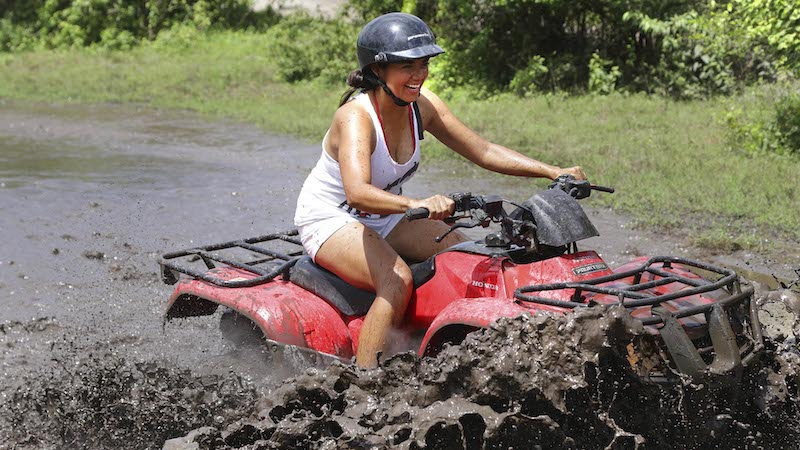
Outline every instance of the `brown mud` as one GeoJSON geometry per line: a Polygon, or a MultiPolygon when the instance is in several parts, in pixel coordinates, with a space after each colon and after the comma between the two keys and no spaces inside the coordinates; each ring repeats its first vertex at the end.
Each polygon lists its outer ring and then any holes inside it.
{"type": "Polygon", "coordinates": [[[79,338],[60,336],[51,344],[49,360],[22,377],[11,378],[3,393],[5,402],[3,417],[10,442],[5,443],[12,448],[121,448],[123,443],[125,448],[149,448],[189,429],[210,424],[223,426],[252,412],[257,396],[255,389],[235,374],[198,376],[191,371],[155,361],[131,362],[120,356],[113,345],[84,342],[79,338]]]}
{"type": "MultiPolygon", "coordinates": [[[[764,367],[748,375],[735,402],[702,386],[656,387],[633,378],[620,354],[620,344],[644,338],[623,314],[516,319],[470,337],[461,347],[450,347],[434,359],[419,360],[406,353],[386,360],[381,369],[370,373],[341,365],[304,374],[286,384],[290,374],[266,365],[258,352],[243,351],[222,339],[218,314],[163,323],[161,314],[171,289],[158,280],[156,257],[166,251],[289,229],[297,190],[318,156],[320,147],[264,134],[252,127],[235,123],[205,121],[190,114],[124,106],[35,105],[0,102],[0,334],[0,448],[161,448],[166,441],[179,448],[361,448],[391,446],[414,448],[604,448],[660,448],[669,444],[682,448],[707,448],[705,441],[719,448],[798,447],[797,402],[797,300],[789,291],[762,290],[762,312],[773,340],[764,367]]],[[[598,208],[588,210],[602,236],[584,242],[580,247],[596,249],[612,267],[641,254],[671,254],[749,269],[789,281],[798,278],[800,248],[715,256],[684,245],[680,240],[630,229],[629,220],[598,208]]],[[[460,167],[426,166],[409,185],[409,195],[459,191],[500,194],[510,199],[525,199],[539,186],[511,178],[462,176],[460,167]]]]}
{"type": "MultiPolygon", "coordinates": [[[[642,347],[653,337],[618,306],[605,309],[593,308],[566,315],[523,316],[501,320],[490,328],[470,335],[461,345],[447,347],[435,357],[420,360],[412,353],[396,355],[370,371],[338,364],[325,371],[311,370],[279,388],[263,402],[264,408],[249,418],[224,427],[205,427],[166,443],[168,449],[371,448],[434,449],[583,448],[722,448],[726,449],[795,448],[800,444],[797,389],[798,353],[795,344],[774,340],[762,364],[749,368],[732,388],[686,381],[660,386],[634,375],[626,358],[629,343],[642,347]]],[[[773,306],[782,308],[786,304],[778,300],[773,306]]]]}

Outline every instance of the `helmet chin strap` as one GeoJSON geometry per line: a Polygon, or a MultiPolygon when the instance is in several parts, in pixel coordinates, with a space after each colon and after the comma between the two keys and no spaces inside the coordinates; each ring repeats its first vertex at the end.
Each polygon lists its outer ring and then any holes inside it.
{"type": "Polygon", "coordinates": [[[363,74],[368,77],[375,81],[379,86],[381,86],[385,93],[391,97],[395,104],[401,107],[408,106],[410,103],[403,100],[396,96],[381,78],[374,73],[371,69],[366,69],[363,74]]]}
{"type": "Polygon", "coordinates": [[[408,106],[410,103],[403,100],[396,96],[386,84],[381,79],[376,77],[379,84],[386,93],[391,97],[395,104],[401,107],[408,106]]]}

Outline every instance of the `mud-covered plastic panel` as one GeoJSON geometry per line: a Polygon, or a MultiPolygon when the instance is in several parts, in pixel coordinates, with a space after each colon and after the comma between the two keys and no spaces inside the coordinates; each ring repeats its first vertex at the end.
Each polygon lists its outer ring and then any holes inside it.
{"type": "Polygon", "coordinates": [[[641,260],[632,268],[581,282],[567,282],[524,286],[516,289],[514,296],[517,301],[570,308],[585,307],[584,299],[589,297],[596,302],[622,305],[653,332],[661,335],[678,370],[692,377],[699,377],[706,373],[726,376],[734,380],[745,366],[757,360],[764,347],[763,337],[751,286],[742,286],[737,275],[733,270],[679,257],[656,256],[641,260]],[[541,296],[541,292],[573,290],[570,300],[558,300],[541,296]],[[708,275],[704,278],[693,272],[700,271],[708,275]]]}
{"type": "MultiPolygon", "coordinates": [[[[170,313],[177,299],[186,298],[201,302],[226,306],[250,320],[261,329],[265,337],[286,344],[315,349],[320,352],[344,358],[353,356],[353,348],[348,327],[336,309],[329,303],[303,288],[283,280],[275,280],[265,284],[234,289],[222,287],[205,281],[186,278],[178,282],[167,307],[165,320],[176,316],[170,313]]],[[[255,276],[247,271],[232,268],[211,269],[212,276],[221,280],[235,280],[244,279],[255,276]]]]}
{"type": "Polygon", "coordinates": [[[465,298],[454,301],[444,308],[436,317],[430,325],[424,337],[419,350],[419,356],[435,354],[436,348],[429,348],[429,344],[438,340],[436,336],[450,327],[465,327],[477,329],[489,327],[491,323],[496,321],[502,317],[515,317],[524,313],[536,314],[541,311],[561,313],[566,312],[563,308],[541,305],[521,304],[507,298],[483,297],[476,298],[465,298]]]}
{"type": "Polygon", "coordinates": [[[523,204],[532,211],[536,225],[537,239],[540,244],[554,247],[559,247],[592,237],[599,236],[598,232],[576,200],[562,190],[551,189],[534,195],[523,204]]]}

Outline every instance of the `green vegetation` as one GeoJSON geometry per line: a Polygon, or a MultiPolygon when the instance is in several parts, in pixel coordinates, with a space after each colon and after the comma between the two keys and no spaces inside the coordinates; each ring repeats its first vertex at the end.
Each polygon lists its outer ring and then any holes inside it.
{"type": "Polygon", "coordinates": [[[755,156],[769,157],[779,155],[800,157],[800,94],[795,84],[788,85],[773,85],[763,86],[757,90],[750,90],[747,94],[737,97],[737,102],[729,102],[731,105],[725,118],[729,132],[728,136],[730,146],[755,156]]]}
{"type": "Polygon", "coordinates": [[[619,90],[654,93],[680,98],[701,98],[738,91],[742,86],[761,81],[796,75],[800,69],[800,4],[795,0],[676,0],[668,2],[647,0],[603,0],[585,1],[563,0],[447,0],[372,0],[367,2],[352,0],[351,6],[363,21],[383,12],[402,9],[417,14],[428,22],[449,52],[436,60],[436,70],[450,86],[468,86],[478,95],[492,95],[510,88],[518,93],[520,83],[526,85],[525,92],[582,91],[593,88],[601,78],[604,91],[619,90]]]}
{"type": "Polygon", "coordinates": [[[250,0],[0,0],[0,51],[86,47],[108,49],[126,49],[157,40],[162,33],[181,33],[186,27],[200,31],[239,30],[262,31],[278,24],[277,55],[284,55],[289,67],[281,76],[288,81],[330,78],[332,72],[351,65],[352,39],[363,22],[386,12],[401,10],[419,15],[431,25],[448,52],[434,60],[434,71],[441,86],[467,88],[472,95],[484,97],[510,91],[520,94],[564,92],[645,92],[681,98],[699,98],[736,92],[746,85],[796,76],[800,67],[800,5],[794,0],[676,0],[669,2],[646,0],[600,0],[588,1],[556,0],[349,0],[348,15],[326,23],[296,16],[283,21],[270,9],[257,13],[250,10],[250,0]]]}
{"type": "Polygon", "coordinates": [[[258,13],[251,11],[248,0],[0,0],[0,50],[13,51],[50,48],[84,47],[88,46],[112,49],[126,49],[144,42],[154,40],[162,32],[188,27],[199,30],[220,29],[264,29],[279,19],[271,9],[258,13]]]}
{"type": "MultiPolygon", "coordinates": [[[[789,0],[752,1],[738,0],[704,5],[687,0],[671,3],[670,10],[659,10],[660,2],[637,2],[491,1],[405,2],[370,0],[354,10],[365,17],[400,6],[429,19],[449,53],[433,60],[429,86],[443,96],[461,119],[489,139],[560,165],[582,164],[595,182],[617,186],[618,194],[592,199],[633,215],[641,225],[688,231],[694,244],[724,250],[759,247],[777,235],[800,242],[800,86],[794,80],[800,45],[800,10],[789,0]],[[535,33],[522,27],[526,19],[538,25],[535,33]]],[[[319,141],[327,128],[355,59],[352,47],[362,19],[322,21],[301,15],[279,18],[270,11],[254,14],[239,0],[139,0],[131,3],[118,0],[0,0],[0,71],[0,98],[77,102],[132,102],[167,108],[181,108],[250,122],[272,131],[319,141]]],[[[450,162],[457,158],[432,139],[426,140],[425,157],[450,162]]]]}

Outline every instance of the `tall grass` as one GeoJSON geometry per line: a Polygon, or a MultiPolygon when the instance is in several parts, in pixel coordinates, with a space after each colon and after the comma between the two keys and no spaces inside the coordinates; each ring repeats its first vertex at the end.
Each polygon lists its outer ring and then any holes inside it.
{"type": "Polygon", "coordinates": [[[595,182],[613,185],[619,189],[617,195],[601,197],[615,207],[633,213],[641,222],[665,226],[726,228],[737,237],[763,227],[783,231],[797,239],[800,229],[800,159],[749,155],[729,146],[723,117],[730,100],[724,99],[678,103],[655,97],[634,95],[626,96],[543,97],[524,99],[505,97],[486,102],[455,101],[451,105],[465,122],[469,123],[487,137],[542,159],[564,165],[580,163],[595,182]]]}
{"type": "Polygon", "coordinates": [[[276,81],[268,53],[270,39],[262,34],[239,32],[224,32],[207,35],[199,33],[177,42],[160,41],[125,52],[93,50],[45,51],[9,55],[0,53],[0,97],[46,101],[87,102],[127,102],[147,104],[155,107],[189,109],[211,115],[224,116],[254,123],[269,130],[309,138],[322,138],[336,107],[339,93],[319,85],[290,85],[276,81]]]}
{"type": "MultiPolygon", "coordinates": [[[[477,101],[456,93],[447,102],[462,120],[489,139],[548,162],[563,165],[581,164],[594,182],[616,186],[618,193],[595,200],[631,214],[643,224],[692,230],[698,243],[711,241],[706,236],[727,236],[730,241],[750,247],[765,232],[800,241],[800,159],[749,154],[729,145],[724,117],[728,108],[736,104],[738,98],[680,102],[642,95],[583,96],[573,97],[554,95],[525,98],[503,96],[477,101]]],[[[49,51],[0,56],[0,97],[44,101],[90,102],[136,102],[158,107],[189,109],[215,116],[225,116],[257,124],[267,130],[317,141],[323,136],[344,86],[334,87],[311,83],[289,85],[276,80],[270,38],[260,33],[226,32],[208,35],[200,34],[172,42],[160,41],[125,52],[77,51],[49,51]]],[[[427,158],[450,161],[454,154],[429,138],[426,150],[427,158]]]]}

